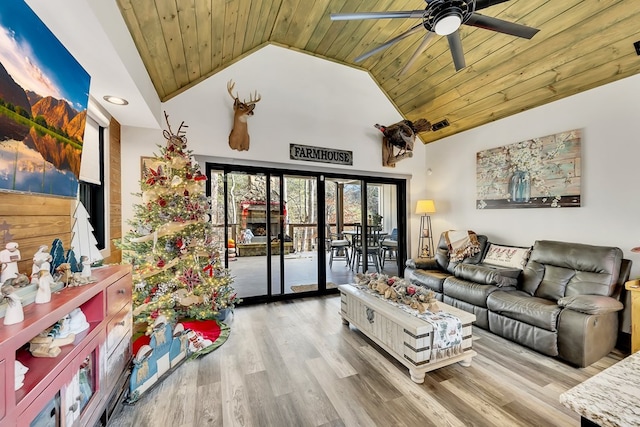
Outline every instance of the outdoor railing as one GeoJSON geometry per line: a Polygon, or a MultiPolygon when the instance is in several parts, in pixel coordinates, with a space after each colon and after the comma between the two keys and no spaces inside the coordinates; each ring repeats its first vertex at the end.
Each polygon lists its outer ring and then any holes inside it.
{"type": "MultiPolygon", "coordinates": [[[[285,225],[286,233],[284,234],[292,239],[294,249],[298,252],[315,251],[318,246],[318,227],[317,223],[289,223],[285,225]]],[[[236,223],[229,223],[229,238],[233,239],[236,243],[239,243],[240,224],[236,223]]],[[[224,224],[214,224],[213,227],[219,230],[218,237],[222,242],[223,239],[223,232],[224,224]]],[[[355,229],[355,223],[345,223],[342,231],[347,231],[355,229]]],[[[331,222],[329,226],[335,230],[336,224],[331,222]]],[[[271,236],[272,240],[277,238],[277,235],[271,236]]]]}

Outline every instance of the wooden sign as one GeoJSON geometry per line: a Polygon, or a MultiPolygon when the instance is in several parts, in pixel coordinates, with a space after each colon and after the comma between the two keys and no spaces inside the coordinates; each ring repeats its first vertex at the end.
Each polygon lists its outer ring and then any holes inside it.
{"type": "Polygon", "coordinates": [[[346,165],[353,165],[353,152],[351,151],[320,147],[309,146],[296,144],[290,144],[290,159],[297,160],[326,163],[346,165]]]}

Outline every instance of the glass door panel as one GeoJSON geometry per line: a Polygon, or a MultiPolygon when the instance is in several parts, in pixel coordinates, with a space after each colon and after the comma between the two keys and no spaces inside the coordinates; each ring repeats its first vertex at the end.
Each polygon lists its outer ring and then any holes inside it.
{"type": "Polygon", "coordinates": [[[283,293],[282,286],[283,270],[281,260],[281,249],[284,247],[286,255],[288,247],[292,244],[286,242],[286,238],[281,245],[281,241],[283,234],[283,218],[286,208],[280,204],[282,202],[280,184],[281,180],[279,176],[270,176],[270,200],[271,208],[270,212],[271,234],[270,238],[271,260],[271,269],[270,273],[271,281],[271,295],[280,295],[283,293]]]}
{"type": "MultiPolygon", "coordinates": [[[[353,254],[354,227],[353,220],[355,215],[345,209],[345,183],[350,181],[334,178],[325,178],[324,182],[325,204],[325,263],[326,281],[329,286],[344,284],[353,282],[352,260],[353,254]]],[[[358,197],[359,191],[354,194],[349,193],[349,197],[358,197]]],[[[348,205],[355,206],[355,202],[348,205]]],[[[354,189],[350,186],[349,191],[354,189]]]]}
{"type": "Polygon", "coordinates": [[[367,185],[367,221],[375,235],[375,237],[372,241],[376,248],[375,250],[378,256],[379,271],[389,275],[398,275],[398,259],[397,255],[398,249],[398,192],[397,185],[393,184],[376,183],[367,185]]]}
{"type": "Polygon", "coordinates": [[[305,173],[220,164],[208,166],[211,207],[211,220],[215,229],[215,236],[226,248],[224,256],[225,264],[234,278],[234,288],[246,303],[267,301],[301,293],[323,292],[340,284],[353,283],[356,272],[377,270],[389,274],[396,274],[406,255],[403,245],[406,240],[406,209],[402,200],[406,191],[404,183],[398,180],[305,173]],[[382,243],[384,239],[393,235],[395,230],[398,251],[386,250],[382,243]],[[335,241],[341,241],[343,246],[334,251],[335,241]]]}
{"type": "Polygon", "coordinates": [[[266,176],[262,174],[254,174],[234,172],[226,174],[226,199],[227,251],[228,267],[234,279],[234,287],[241,298],[264,295],[268,295],[267,264],[267,259],[270,236],[277,232],[277,228],[273,228],[274,224],[268,224],[269,216],[268,208],[274,209],[268,204],[266,190],[266,176]]]}
{"type": "MultiPolygon", "coordinates": [[[[222,247],[227,248],[227,244],[224,244],[225,240],[225,215],[224,170],[212,170],[209,175],[210,195],[211,204],[210,209],[210,220],[213,225],[214,241],[222,247]]],[[[229,238],[235,241],[237,237],[232,234],[235,228],[229,227],[226,231],[229,238]]],[[[226,258],[226,253],[221,255],[226,258]]],[[[228,261],[225,260],[225,266],[228,261]]]]}
{"type": "Polygon", "coordinates": [[[318,270],[318,240],[320,236],[318,229],[318,181],[316,177],[284,175],[284,187],[286,214],[283,221],[285,232],[284,264],[285,272],[285,293],[314,291],[319,289],[318,270]]]}

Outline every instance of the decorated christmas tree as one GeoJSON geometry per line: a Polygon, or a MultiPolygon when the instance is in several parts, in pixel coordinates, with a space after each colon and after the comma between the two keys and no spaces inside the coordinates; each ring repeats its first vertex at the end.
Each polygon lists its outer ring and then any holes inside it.
{"type": "Polygon", "coordinates": [[[146,166],[140,183],[142,203],[134,205],[135,218],[129,222],[132,228],[120,245],[123,250],[123,261],[133,265],[133,287],[134,323],[147,325],[147,334],[152,330],[156,318],[163,316],[171,323],[186,319],[216,319],[228,309],[232,309],[237,301],[229,271],[222,267],[220,256],[222,242],[216,241],[212,224],[208,220],[210,202],[205,193],[205,177],[201,172],[198,164],[192,160],[190,151],[186,147],[185,125],[183,121],[176,133],[172,131],[165,112],[168,130],[163,131],[167,141],[165,146],[158,145],[160,151],[146,166]]]}

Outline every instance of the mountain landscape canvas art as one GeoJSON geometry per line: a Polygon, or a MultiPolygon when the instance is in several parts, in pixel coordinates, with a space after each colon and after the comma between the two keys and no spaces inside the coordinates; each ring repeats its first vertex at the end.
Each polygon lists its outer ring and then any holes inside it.
{"type": "Polygon", "coordinates": [[[89,94],[90,76],[28,6],[23,0],[13,0],[0,2],[0,190],[5,190],[71,197],[75,197],[78,190],[78,181],[89,94]]]}

